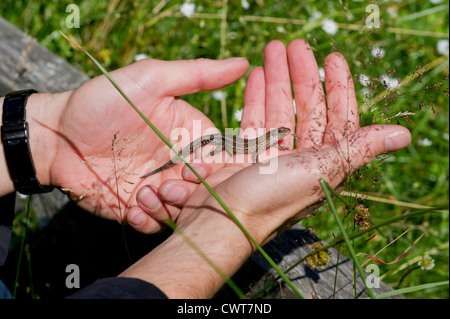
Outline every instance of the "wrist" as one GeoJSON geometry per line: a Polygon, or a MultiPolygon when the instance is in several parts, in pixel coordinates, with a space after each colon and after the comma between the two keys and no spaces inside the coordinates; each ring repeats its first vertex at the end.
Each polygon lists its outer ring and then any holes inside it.
{"type": "Polygon", "coordinates": [[[167,240],[124,272],[120,276],[138,278],[149,282],[155,285],[160,289],[170,298],[211,298],[225,283],[225,277],[230,278],[242,265],[252,252],[253,248],[246,237],[233,221],[224,214],[216,210],[204,209],[199,210],[188,213],[192,220],[183,222],[181,235],[176,232],[167,240]]]}
{"type": "Polygon", "coordinates": [[[57,151],[57,141],[60,130],[59,126],[61,113],[66,105],[67,100],[71,93],[69,92],[51,94],[45,93],[34,94],[29,97],[27,105],[27,121],[29,125],[30,142],[30,148],[36,172],[36,176],[41,185],[52,185],[51,171],[57,151]]]}
{"type": "MultiPolygon", "coordinates": [[[[28,140],[30,151],[32,156],[37,178],[41,185],[51,185],[51,180],[50,176],[51,168],[56,151],[56,138],[58,130],[59,118],[67,97],[67,93],[48,94],[46,93],[35,93],[30,95],[27,100],[25,111],[26,116],[25,119],[28,124],[28,140]]],[[[15,190],[4,155],[3,144],[1,144],[0,159],[0,174],[1,178],[0,189],[0,197],[15,190]]],[[[0,98],[0,119],[3,123],[2,113],[4,98],[0,98]]]]}

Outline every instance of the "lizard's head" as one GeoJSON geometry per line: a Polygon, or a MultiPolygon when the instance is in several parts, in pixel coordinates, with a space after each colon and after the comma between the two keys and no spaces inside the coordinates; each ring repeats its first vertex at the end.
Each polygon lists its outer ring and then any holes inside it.
{"type": "Polygon", "coordinates": [[[278,127],[278,139],[280,139],[284,137],[289,134],[291,130],[288,128],[284,127],[280,127],[279,129],[278,127]]]}

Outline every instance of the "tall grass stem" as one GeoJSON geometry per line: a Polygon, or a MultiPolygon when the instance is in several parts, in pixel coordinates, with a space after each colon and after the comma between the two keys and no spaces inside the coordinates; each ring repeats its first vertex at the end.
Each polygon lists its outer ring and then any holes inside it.
{"type": "MultiPolygon", "coordinates": [[[[348,249],[353,260],[354,264],[358,270],[363,281],[366,284],[366,277],[364,271],[361,266],[354,250],[351,242],[340,219],[329,191],[327,190],[331,187],[322,179],[320,179],[319,182],[321,185],[327,199],[327,200],[336,222],[347,245],[348,249]]],[[[366,289],[367,289],[370,298],[374,299],[375,296],[371,288],[366,285],[366,289]]]]}

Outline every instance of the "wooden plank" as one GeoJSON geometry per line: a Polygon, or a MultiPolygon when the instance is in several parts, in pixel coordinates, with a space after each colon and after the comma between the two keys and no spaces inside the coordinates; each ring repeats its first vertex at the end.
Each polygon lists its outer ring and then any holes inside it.
{"type": "Polygon", "coordinates": [[[70,90],[78,87],[89,79],[87,76],[77,70],[65,60],[51,52],[42,46],[34,39],[17,28],[1,17],[0,18],[0,95],[4,96],[7,92],[16,90],[33,88],[41,92],[58,92],[70,90]]]}
{"type": "MultiPolygon", "coordinates": [[[[334,298],[339,299],[349,299],[354,298],[355,294],[353,286],[353,262],[348,258],[341,254],[339,256],[337,249],[328,249],[330,260],[328,266],[322,270],[313,270],[304,262],[295,267],[288,273],[288,277],[303,296],[309,299],[315,298],[320,299],[332,299],[334,287],[337,287],[334,298]],[[336,265],[338,270],[336,275],[336,265]]],[[[312,251],[312,245],[317,242],[321,242],[324,246],[328,244],[311,234],[307,229],[299,225],[296,225],[267,244],[264,248],[266,252],[270,255],[281,269],[285,270],[312,251]]],[[[256,281],[248,293],[254,297],[264,286],[264,284],[273,281],[278,275],[269,265],[260,253],[256,253],[252,256],[252,260],[266,271],[268,275],[266,274],[256,281]]],[[[292,290],[284,282],[280,281],[268,291],[264,298],[289,299],[294,298],[298,298],[292,290]]],[[[357,298],[364,298],[369,297],[362,280],[358,274],[356,288],[356,294],[357,298]]],[[[393,291],[391,287],[381,281],[378,288],[374,287],[373,291],[375,295],[389,291],[393,291]]],[[[395,299],[405,299],[400,295],[389,297],[395,299]]]]}

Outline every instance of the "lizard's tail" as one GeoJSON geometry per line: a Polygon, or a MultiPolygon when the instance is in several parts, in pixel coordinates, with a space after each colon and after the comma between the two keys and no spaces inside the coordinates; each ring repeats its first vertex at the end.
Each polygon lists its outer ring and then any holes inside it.
{"type": "Polygon", "coordinates": [[[155,174],[167,169],[179,162],[179,160],[178,158],[174,158],[170,160],[167,163],[151,172],[140,177],[140,178],[144,178],[155,174]]]}
{"type": "Polygon", "coordinates": [[[155,174],[163,170],[162,168],[159,168],[151,172],[140,177],[140,178],[144,178],[155,174]]]}

